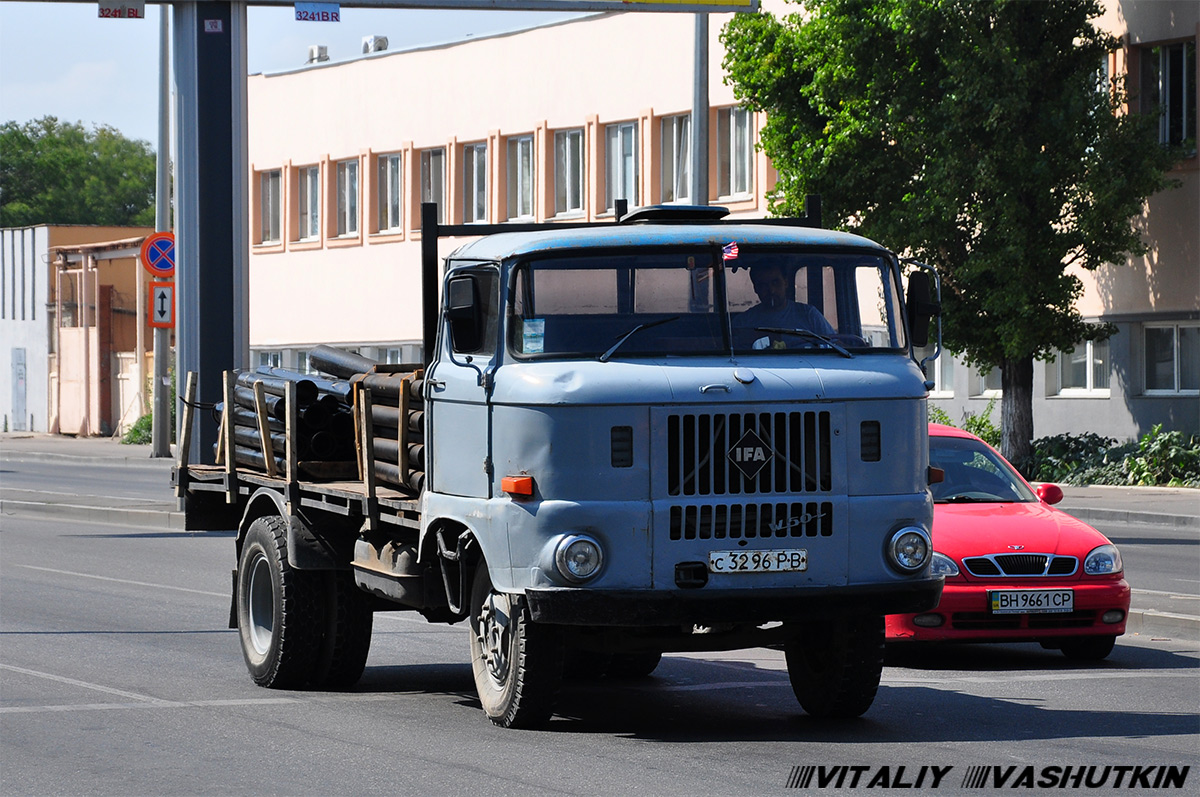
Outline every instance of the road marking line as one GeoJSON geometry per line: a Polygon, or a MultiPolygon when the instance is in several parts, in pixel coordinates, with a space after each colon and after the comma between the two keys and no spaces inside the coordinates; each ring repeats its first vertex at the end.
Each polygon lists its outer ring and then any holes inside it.
{"type": "Polygon", "coordinates": [[[76,711],[88,711],[126,709],[150,709],[203,707],[225,707],[263,705],[299,704],[306,701],[294,698],[264,698],[262,699],[243,699],[184,701],[163,701],[128,703],[82,704],[33,706],[0,707],[0,714],[39,713],[54,713],[76,711]]]}
{"type": "Polygon", "coordinates": [[[170,705],[170,701],[162,700],[158,698],[113,688],[53,674],[0,663],[0,669],[44,679],[127,698],[150,704],[170,705]]]}
{"type": "Polygon", "coordinates": [[[1177,592],[1153,590],[1141,589],[1131,589],[1132,594],[1141,594],[1167,596],[1174,598],[1200,600],[1200,595],[1181,594],[1177,592]]]}
{"type": "Polygon", "coordinates": [[[168,585],[137,581],[77,572],[27,565],[17,565],[20,567],[45,572],[93,579],[130,585],[150,587],[196,594],[226,598],[229,594],[198,590],[168,585]]]}

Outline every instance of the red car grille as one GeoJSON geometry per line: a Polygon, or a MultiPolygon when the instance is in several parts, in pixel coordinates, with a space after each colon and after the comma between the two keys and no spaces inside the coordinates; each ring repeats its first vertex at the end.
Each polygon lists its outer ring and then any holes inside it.
{"type": "Polygon", "coordinates": [[[960,612],[951,614],[951,626],[957,630],[973,630],[1062,629],[1091,627],[1096,621],[1096,610],[1079,610],[1067,613],[1020,615],[995,615],[984,612],[960,612]]]}
{"type": "Polygon", "coordinates": [[[972,575],[982,577],[1023,577],[1064,576],[1073,574],[1077,566],[1077,557],[1061,556],[1054,556],[1046,554],[994,554],[985,556],[963,558],[963,565],[972,575]]]}

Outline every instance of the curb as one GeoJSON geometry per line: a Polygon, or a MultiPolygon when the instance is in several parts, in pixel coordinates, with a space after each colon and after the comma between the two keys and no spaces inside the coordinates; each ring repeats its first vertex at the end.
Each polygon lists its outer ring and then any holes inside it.
{"type": "Polygon", "coordinates": [[[1057,508],[1078,519],[1087,522],[1096,521],[1142,525],[1163,525],[1186,529],[1191,528],[1200,529],[1200,516],[1108,509],[1081,507],[1068,507],[1060,504],[1057,508]]]}
{"type": "Polygon", "coordinates": [[[0,500],[0,515],[48,518],[59,520],[81,520],[98,523],[144,528],[165,529],[175,531],[185,531],[185,516],[182,512],[159,509],[141,509],[121,507],[100,507],[69,504],[54,504],[30,501],[0,500]]]}
{"type": "Polygon", "coordinates": [[[1128,614],[1126,625],[1126,635],[1138,634],[1145,635],[1183,635],[1194,641],[1200,637],[1200,617],[1195,616],[1161,612],[1153,610],[1137,610],[1131,609],[1128,614]]]}
{"type": "Polygon", "coordinates": [[[0,455],[0,462],[33,462],[75,464],[105,464],[126,466],[142,468],[159,468],[168,469],[173,466],[175,461],[174,457],[151,458],[141,457],[90,457],[71,454],[62,454],[46,452],[7,452],[0,455]]]}

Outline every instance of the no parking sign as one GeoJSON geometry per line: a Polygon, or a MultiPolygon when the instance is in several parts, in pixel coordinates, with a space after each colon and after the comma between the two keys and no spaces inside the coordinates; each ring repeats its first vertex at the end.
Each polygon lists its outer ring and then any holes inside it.
{"type": "Polygon", "coordinates": [[[140,249],[140,260],[144,268],[154,277],[165,278],[172,277],[175,269],[175,239],[172,232],[166,231],[155,233],[147,237],[143,242],[140,249]]]}

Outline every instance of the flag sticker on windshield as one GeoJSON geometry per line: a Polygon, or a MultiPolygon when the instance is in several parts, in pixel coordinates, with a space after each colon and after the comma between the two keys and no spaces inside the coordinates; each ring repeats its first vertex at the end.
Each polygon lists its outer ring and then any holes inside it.
{"type": "Polygon", "coordinates": [[[725,261],[733,260],[737,259],[739,255],[738,244],[735,242],[731,242],[722,248],[722,260],[725,261]]]}

